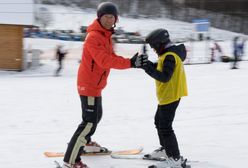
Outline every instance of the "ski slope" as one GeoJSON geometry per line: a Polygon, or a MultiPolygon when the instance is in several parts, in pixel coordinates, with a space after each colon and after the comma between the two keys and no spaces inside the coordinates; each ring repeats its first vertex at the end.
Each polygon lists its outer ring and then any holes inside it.
{"type": "MultiPolygon", "coordinates": [[[[25,39],[25,43],[33,44],[33,48],[41,49],[44,53],[41,57],[41,66],[37,69],[32,69],[21,72],[0,71],[0,150],[0,166],[6,168],[55,168],[54,158],[46,158],[42,153],[46,151],[65,151],[67,144],[76,128],[81,121],[81,113],[80,102],[76,87],[76,78],[78,66],[78,60],[81,55],[81,43],[74,43],[42,39],[25,39]],[[52,59],[54,55],[53,50],[57,43],[64,43],[70,50],[70,54],[65,61],[65,66],[61,77],[52,77],[57,66],[56,61],[52,59]]],[[[230,69],[231,64],[217,62],[212,64],[194,65],[185,65],[189,92],[189,96],[182,99],[178,108],[174,124],[174,129],[177,135],[181,153],[185,157],[193,161],[199,161],[203,165],[194,168],[227,168],[246,167],[248,158],[248,134],[248,115],[247,111],[248,79],[248,61],[239,62],[239,69],[235,70],[230,69]]],[[[140,147],[144,147],[144,153],[151,152],[159,146],[156,130],[153,123],[157,104],[154,81],[140,69],[131,69],[127,70],[112,70],[108,81],[108,85],[103,92],[103,117],[93,138],[100,144],[113,150],[119,150],[140,147]]],[[[131,160],[116,160],[106,156],[99,156],[95,157],[82,157],[83,161],[91,168],[143,168],[155,163],[153,161],[131,160]]],[[[127,44],[118,44],[116,49],[118,53],[130,58],[134,52],[141,49],[141,45],[127,44]]],[[[224,50],[231,54],[230,41],[223,41],[224,50]]],[[[233,33],[223,31],[223,36],[233,37],[233,33]]],[[[149,52],[150,59],[155,59],[155,55],[149,52]]],[[[62,158],[55,159],[62,164],[62,158]]],[[[140,20],[144,25],[148,22],[140,20]]],[[[201,47],[195,49],[201,52],[201,47]]],[[[133,19],[126,22],[132,23],[133,19]]],[[[66,19],[72,21],[74,19],[66,19]]]]}
{"type": "MultiPolygon", "coordinates": [[[[21,72],[12,72],[0,71],[0,91],[1,95],[0,102],[0,133],[2,137],[0,141],[0,162],[5,168],[24,167],[34,167],[38,168],[53,167],[53,158],[47,158],[43,156],[43,151],[64,151],[71,136],[81,119],[80,101],[76,89],[76,77],[78,65],[77,60],[65,60],[65,68],[61,77],[52,77],[57,63],[53,60],[42,60],[42,66],[38,69],[21,72]]],[[[186,65],[189,93],[188,97],[183,98],[177,112],[174,126],[178,139],[182,155],[191,160],[206,162],[217,165],[213,168],[221,167],[232,168],[245,165],[248,158],[247,144],[248,118],[246,98],[248,91],[248,62],[240,62],[240,70],[230,70],[230,63],[218,63],[199,65],[186,65]]],[[[159,146],[153,122],[156,104],[154,81],[141,70],[137,69],[122,70],[112,70],[107,87],[103,93],[103,117],[93,138],[99,143],[113,150],[119,150],[144,146],[144,152],[150,152],[159,146]]],[[[148,166],[152,162],[135,160],[114,160],[107,156],[81,158],[92,168],[109,167],[132,167],[136,168],[148,166]]],[[[55,160],[62,162],[62,157],[55,160]]]]}

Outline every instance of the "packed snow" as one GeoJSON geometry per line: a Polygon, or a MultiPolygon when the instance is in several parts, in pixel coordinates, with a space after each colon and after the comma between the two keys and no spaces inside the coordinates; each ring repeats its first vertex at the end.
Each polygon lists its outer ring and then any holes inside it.
{"type": "MultiPolygon", "coordinates": [[[[64,152],[71,137],[81,120],[80,100],[77,93],[76,82],[82,43],[43,39],[24,39],[25,45],[31,44],[34,49],[39,49],[43,51],[40,62],[41,66],[20,72],[8,71],[0,71],[0,91],[1,95],[0,102],[0,162],[2,168],[55,168],[54,159],[63,164],[62,158],[47,158],[42,154],[46,151],[53,151],[64,152]],[[53,76],[58,63],[54,60],[54,49],[58,43],[62,43],[67,47],[69,54],[65,60],[62,75],[58,77],[53,76]]],[[[216,62],[209,64],[185,65],[189,93],[188,97],[183,97],[177,111],[174,126],[182,155],[192,161],[198,161],[203,164],[192,168],[233,168],[246,166],[248,158],[248,122],[247,103],[248,88],[248,61],[241,61],[237,70],[230,70],[231,63],[216,62]]],[[[129,69],[127,70],[112,70],[108,82],[107,86],[103,92],[103,117],[96,132],[92,138],[100,144],[112,150],[118,150],[136,148],[142,146],[144,149],[143,153],[148,153],[159,147],[157,134],[153,123],[157,104],[154,80],[147,75],[140,69],[129,69]]],[[[113,159],[109,156],[96,156],[92,157],[82,157],[83,161],[91,168],[143,168],[157,162],[138,160],[119,160],[113,159]]],[[[145,32],[161,26],[160,22],[168,23],[163,26],[171,25],[175,28],[172,32],[180,32],[181,27],[177,27],[178,24],[186,26],[190,23],[177,22],[166,19],[155,21],[142,19],[138,20],[121,18],[119,23],[126,25],[129,30],[136,30],[136,26],[130,27],[138,22],[146,27],[145,32]]],[[[141,50],[141,44],[117,44],[115,52],[129,58],[137,51],[141,50]]],[[[233,53],[230,39],[220,42],[228,56],[233,53]]],[[[228,37],[233,37],[236,33],[219,30],[210,33],[214,36],[223,35],[222,39],[228,37]]],[[[71,15],[62,23],[55,22],[55,25],[62,24],[58,27],[65,27],[73,24],[76,18],[71,15]]],[[[196,43],[193,49],[199,53],[206,54],[196,43]]],[[[149,50],[149,58],[154,61],[157,57],[149,50]]],[[[248,54],[247,47],[245,53],[248,54]]]]}

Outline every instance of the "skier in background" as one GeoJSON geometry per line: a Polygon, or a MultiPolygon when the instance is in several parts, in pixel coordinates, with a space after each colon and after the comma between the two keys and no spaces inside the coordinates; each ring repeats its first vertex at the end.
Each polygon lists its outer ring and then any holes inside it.
{"type": "Polygon", "coordinates": [[[212,44],[214,45],[210,48],[211,50],[211,62],[220,61],[221,61],[222,58],[224,54],[223,54],[221,46],[216,42],[218,41],[216,41],[212,44]]]}
{"type": "Polygon", "coordinates": [[[148,75],[155,79],[156,87],[157,94],[158,104],[155,116],[155,124],[157,131],[161,147],[150,154],[144,155],[144,158],[149,159],[160,160],[161,158],[166,159],[166,163],[161,161],[161,166],[182,167],[183,164],[185,164],[185,160],[181,157],[178,144],[177,139],[172,126],[177,108],[179,104],[182,96],[188,96],[186,77],[183,62],[186,57],[186,50],[183,44],[178,45],[174,45],[170,40],[168,31],[164,29],[156,29],[146,36],[146,41],[150,46],[156,52],[158,56],[158,63],[153,63],[148,61],[147,65],[142,67],[148,75]]]}
{"type": "Polygon", "coordinates": [[[233,64],[231,68],[232,69],[238,69],[238,61],[241,61],[241,57],[244,55],[244,51],[245,39],[240,38],[242,37],[237,36],[235,38],[234,36],[233,43],[233,51],[234,59],[233,64]]]}
{"type": "Polygon", "coordinates": [[[82,55],[82,60],[78,71],[77,86],[81,102],[82,114],[82,121],[73,135],[68,145],[64,158],[64,163],[63,168],[89,168],[81,160],[80,155],[82,152],[87,153],[101,152],[108,153],[108,149],[91,140],[91,136],[93,135],[102,116],[102,98],[101,93],[107,83],[107,79],[111,68],[118,69],[138,68],[145,65],[148,59],[146,55],[138,55],[137,53],[130,59],[119,56],[114,53],[111,37],[114,32],[115,25],[118,19],[118,11],[116,5],[110,2],[102,2],[97,9],[97,17],[90,26],[89,25],[87,31],[88,33],[84,43],[84,47],[82,55]]]}
{"type": "Polygon", "coordinates": [[[240,53],[240,60],[242,60],[243,55],[244,57],[245,51],[244,53],[245,48],[245,44],[246,40],[245,38],[240,38],[238,45],[238,46],[240,53]]]}
{"type": "Polygon", "coordinates": [[[62,71],[63,65],[63,61],[67,52],[64,48],[63,45],[62,46],[61,44],[57,46],[56,53],[56,57],[55,57],[58,62],[58,67],[55,72],[55,76],[59,76],[61,69],[62,71]]]}

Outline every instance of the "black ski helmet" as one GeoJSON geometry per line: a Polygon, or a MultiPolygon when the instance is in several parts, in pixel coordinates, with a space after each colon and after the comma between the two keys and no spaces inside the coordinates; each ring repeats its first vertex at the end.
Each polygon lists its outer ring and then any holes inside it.
{"type": "Polygon", "coordinates": [[[100,3],[97,8],[97,16],[99,19],[105,14],[110,14],[114,15],[116,20],[118,19],[118,11],[117,7],[114,3],[110,2],[102,2],[104,3],[100,3]]]}
{"type": "Polygon", "coordinates": [[[160,29],[153,30],[152,32],[147,35],[145,40],[151,47],[155,49],[157,53],[160,53],[161,49],[162,46],[166,45],[170,42],[171,42],[169,38],[169,34],[167,30],[165,29],[160,28],[160,29]]]}

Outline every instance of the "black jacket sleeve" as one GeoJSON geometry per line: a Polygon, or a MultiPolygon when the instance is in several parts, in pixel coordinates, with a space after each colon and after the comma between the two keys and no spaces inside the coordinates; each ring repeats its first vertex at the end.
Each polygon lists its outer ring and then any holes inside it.
{"type": "Polygon", "coordinates": [[[166,56],[165,60],[164,60],[162,72],[159,71],[155,68],[157,68],[157,64],[150,61],[148,62],[147,66],[143,68],[147,74],[151,76],[153,78],[159,81],[164,82],[168,82],[173,74],[175,67],[175,58],[171,55],[167,55],[169,56],[166,56]]]}

